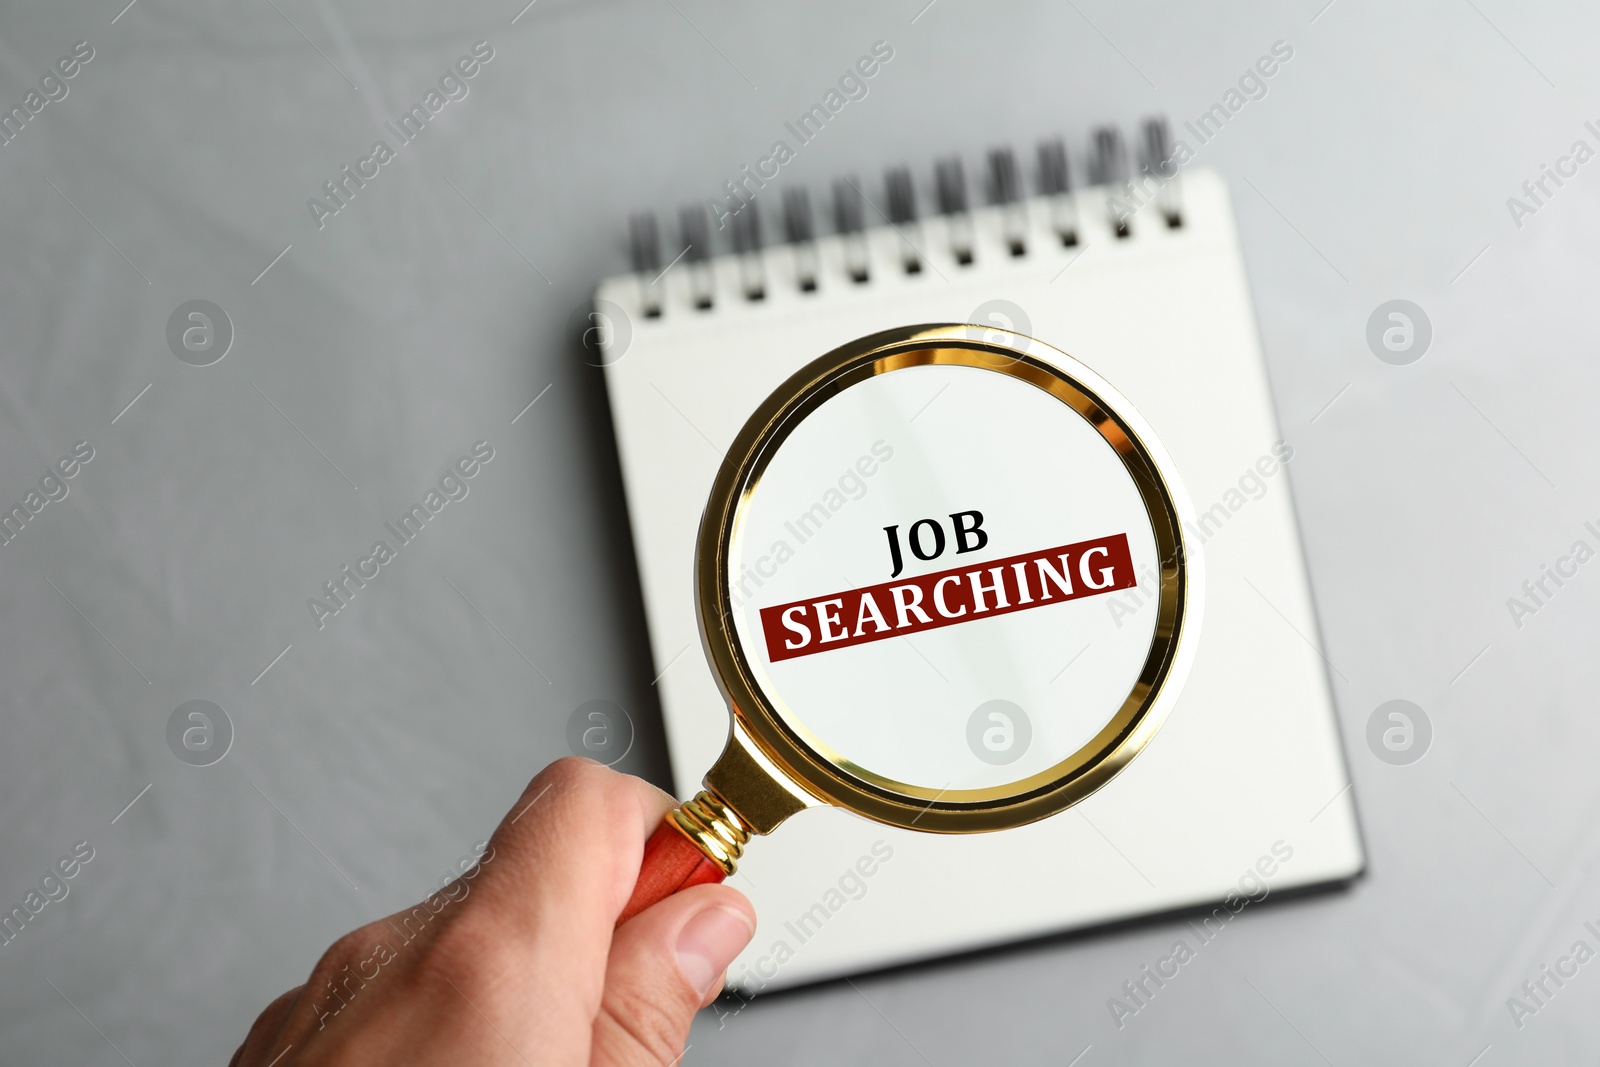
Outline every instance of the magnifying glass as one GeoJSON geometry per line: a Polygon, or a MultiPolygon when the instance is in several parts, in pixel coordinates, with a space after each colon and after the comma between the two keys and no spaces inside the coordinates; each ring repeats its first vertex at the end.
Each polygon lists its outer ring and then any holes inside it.
{"type": "Polygon", "coordinates": [[[939,834],[1005,830],[1056,814],[1105,785],[1150,741],[1176,697],[1196,645],[1202,590],[1202,566],[1183,524],[1192,515],[1170,459],[1132,405],[1089,368],[1038,340],[986,327],[943,323],[895,329],[856,340],[810,363],[782,384],[750,417],[728,451],[714,482],[698,534],[694,579],[702,643],[731,713],[730,739],[696,796],[670,812],[648,842],[637,886],[619,922],[680,889],[732,874],[747,843],[808,806],[832,805],[892,826],[939,834]]]}

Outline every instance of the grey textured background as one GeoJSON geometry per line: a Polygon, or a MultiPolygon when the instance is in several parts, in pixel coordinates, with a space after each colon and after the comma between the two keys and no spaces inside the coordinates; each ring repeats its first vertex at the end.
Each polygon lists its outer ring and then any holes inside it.
{"type": "Polygon", "coordinates": [[[0,1062],[100,1064],[134,1064],[224,1062],[256,1013],[343,931],[416,899],[497,820],[530,774],[566,750],[565,721],[581,702],[607,698],[631,710],[640,737],[622,766],[662,781],[665,764],[601,383],[574,352],[567,325],[599,277],[624,266],[624,214],[710,197],[879,38],[897,57],[784,175],[810,184],[945,154],[1064,133],[1078,156],[1094,123],[1198,115],[1280,38],[1295,56],[1199,155],[1231,180],[1325,635],[1370,854],[1370,874],[1348,891],[1273,903],[1243,915],[1119,1032],[1105,1002],[1184,931],[1178,920],[1041,943],[772,997],[697,1025],[687,1063],[1558,1063],[1600,1056],[1600,963],[1590,963],[1518,1030],[1504,1002],[1600,919],[1595,640],[1600,568],[1587,566],[1519,630],[1505,602],[1597,520],[1593,303],[1600,235],[1600,162],[1590,163],[1519,229],[1504,202],[1600,118],[1596,8],[1473,0],[1410,4],[971,4],[954,0],[721,7],[698,0],[578,3],[458,2],[8,3],[0,14],[0,102],[9,107],[81,38],[96,57],[0,156],[0,501],[19,500],[47,465],[87,438],[97,456],[0,556],[4,744],[0,744],[0,903],[8,910],[79,839],[97,851],[70,891],[0,951],[0,1062]],[[304,603],[480,438],[497,450],[469,491],[319,633],[304,603]],[[480,38],[496,52],[469,90],[319,232],[305,202],[480,38]],[[164,738],[172,709],[193,698],[222,704],[238,732],[227,758],[202,770],[176,760],[164,738]],[[1392,297],[1420,303],[1436,333],[1422,362],[1393,368],[1366,350],[1366,317],[1392,297]],[[167,350],[167,317],[195,297],[221,304],[237,332],[226,359],[197,369],[167,350]],[[1363,742],[1371,710],[1400,696],[1424,707],[1436,733],[1421,763],[1387,766],[1363,742]]]}

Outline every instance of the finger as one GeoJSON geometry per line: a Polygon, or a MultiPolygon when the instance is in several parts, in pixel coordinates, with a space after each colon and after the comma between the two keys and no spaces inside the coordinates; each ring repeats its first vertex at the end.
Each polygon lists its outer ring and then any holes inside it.
{"type": "MultiPolygon", "coordinates": [[[[500,986],[495,992],[518,1007],[515,1019],[494,1019],[497,1025],[555,1047],[586,1047],[592,1022],[600,1007],[613,929],[637,878],[644,842],[672,803],[671,798],[646,783],[587,760],[563,758],[536,777],[492,837],[468,896],[446,935],[453,944],[440,944],[440,951],[493,962],[482,979],[500,986]]],[[[464,993],[482,1004],[470,987],[464,993]]]]}
{"type": "Polygon", "coordinates": [[[594,1023],[591,1063],[599,1067],[669,1067],[680,1059],[694,1014],[720,991],[726,969],[754,935],[754,909],[743,895],[729,886],[707,885],[687,889],[650,907],[618,929],[612,943],[601,1007],[594,1023]]]}
{"type": "Polygon", "coordinates": [[[297,987],[282,994],[269,1004],[252,1025],[244,1041],[229,1062],[229,1067],[250,1067],[258,1063],[265,1063],[276,1050],[272,1050],[272,1043],[283,1029],[293,1005],[304,987],[297,987]]]}

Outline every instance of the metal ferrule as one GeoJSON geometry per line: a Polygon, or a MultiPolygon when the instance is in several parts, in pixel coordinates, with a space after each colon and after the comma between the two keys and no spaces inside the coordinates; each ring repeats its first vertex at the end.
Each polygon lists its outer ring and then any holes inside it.
{"type": "Polygon", "coordinates": [[[668,814],[670,821],[727,875],[733,875],[752,830],[737,813],[711,792],[704,790],[668,814]]]}

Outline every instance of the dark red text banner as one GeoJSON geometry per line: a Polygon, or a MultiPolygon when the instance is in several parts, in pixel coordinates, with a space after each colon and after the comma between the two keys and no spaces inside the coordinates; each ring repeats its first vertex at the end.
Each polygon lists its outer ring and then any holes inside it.
{"type": "Polygon", "coordinates": [[[1120,534],[764,608],[760,614],[770,662],[783,660],[1131,588],[1137,584],[1126,535],[1120,534]]]}

